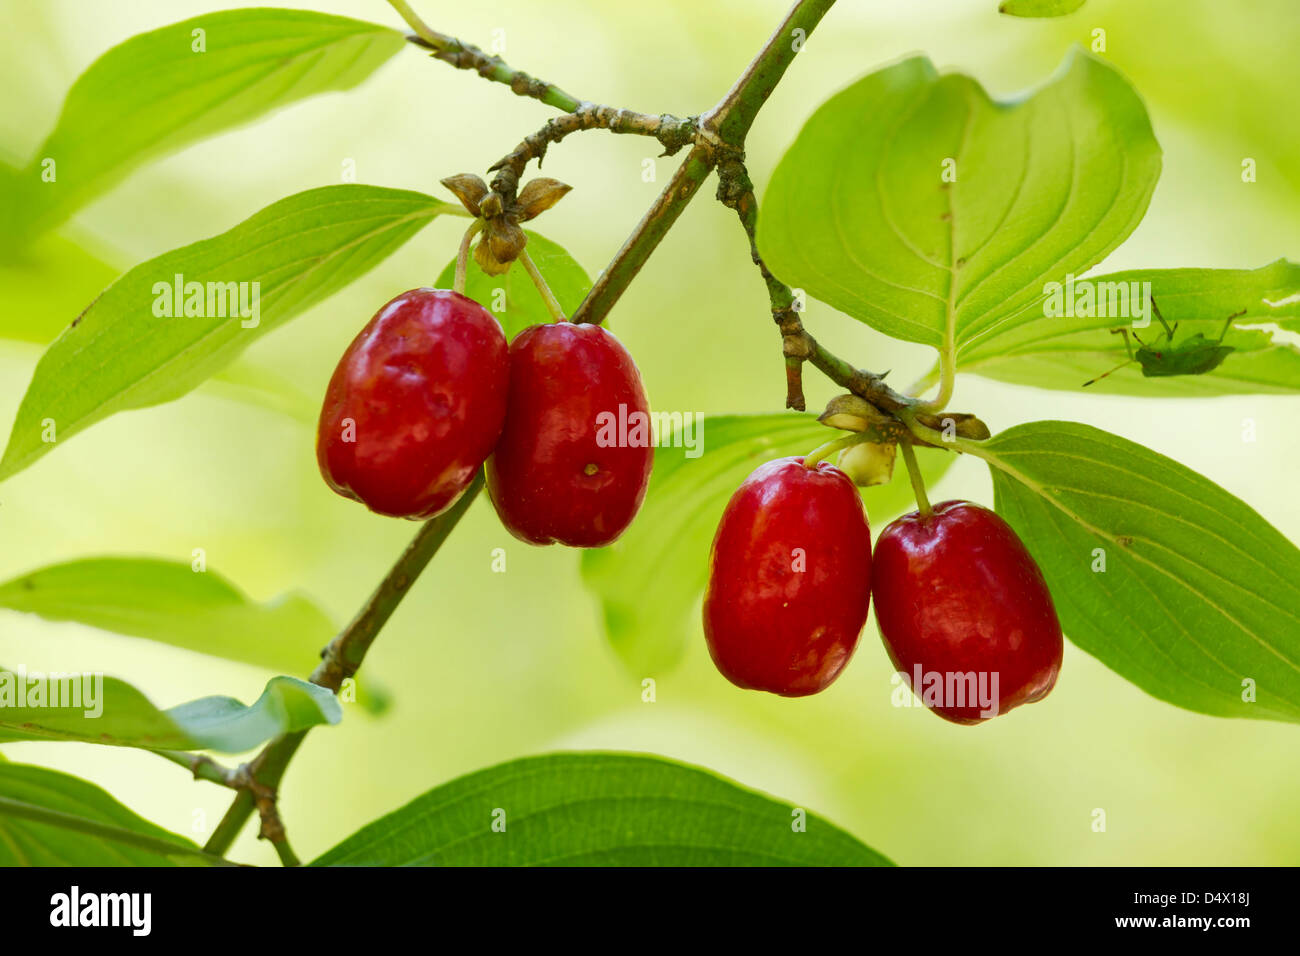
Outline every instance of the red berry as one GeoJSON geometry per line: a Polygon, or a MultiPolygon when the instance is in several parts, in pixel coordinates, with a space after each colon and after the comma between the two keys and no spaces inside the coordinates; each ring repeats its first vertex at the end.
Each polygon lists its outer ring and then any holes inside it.
{"type": "Polygon", "coordinates": [[[448,508],[463,492],[497,440],[505,416],[509,378],[508,349],[500,324],[485,310],[469,298],[451,291],[421,288],[403,293],[384,306],[354,340],[341,358],[327,389],[318,429],[317,456],[324,480],[341,495],[360,501],[379,514],[425,520],[448,508]]]}
{"type": "Polygon", "coordinates": [[[876,620],[890,659],[918,696],[941,717],[970,725],[1043,697],[1053,688],[1062,662],[1063,636],[1048,588],[1039,567],[1012,529],[996,513],[968,501],[948,501],[935,506],[933,516],[910,513],[891,523],[879,537],[874,554],[874,591],[876,620]],[[918,668],[922,684],[916,685],[918,668]]]}
{"type": "Polygon", "coordinates": [[[559,322],[530,327],[517,336],[510,347],[510,396],[505,426],[486,469],[488,489],[501,521],[513,535],[529,543],[543,545],[557,542],[576,547],[598,547],[610,544],[626,530],[642,504],[653,463],[648,402],[639,373],[629,353],[613,335],[597,325],[559,322]]]}
{"type": "Polygon", "coordinates": [[[720,672],[737,686],[793,697],[815,694],[829,685],[848,663],[867,617],[871,593],[871,550],[869,528],[859,493],[846,474],[825,461],[808,470],[800,456],[769,461],[754,471],[730,498],[714,538],[704,608],[704,628],[709,651],[720,672]]]}

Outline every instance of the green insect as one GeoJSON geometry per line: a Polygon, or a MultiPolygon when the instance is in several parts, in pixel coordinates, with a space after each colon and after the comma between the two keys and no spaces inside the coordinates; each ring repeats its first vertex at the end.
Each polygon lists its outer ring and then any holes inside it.
{"type": "Polygon", "coordinates": [[[1235,348],[1221,344],[1233,320],[1245,314],[1245,309],[1228,316],[1218,340],[1210,340],[1198,332],[1176,345],[1172,341],[1179,325],[1176,321],[1171,328],[1161,314],[1152,297],[1150,301],[1152,311],[1164,329],[1164,345],[1158,340],[1152,345],[1145,344],[1134,330],[1132,334],[1140,346],[1135,355],[1128,337],[1131,330],[1127,327],[1112,329],[1112,334],[1122,334],[1129,357],[1127,361],[1085,383],[1086,387],[1136,361],[1140,363],[1143,377],[1152,377],[1205,374],[1218,367],[1235,348]]]}

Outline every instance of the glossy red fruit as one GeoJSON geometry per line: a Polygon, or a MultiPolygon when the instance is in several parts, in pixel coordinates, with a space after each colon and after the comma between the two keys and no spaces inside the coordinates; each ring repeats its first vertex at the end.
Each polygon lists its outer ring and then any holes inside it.
{"type": "Polygon", "coordinates": [[[483,307],[453,291],[421,288],[403,293],[384,306],[354,340],[341,358],[327,389],[318,429],[317,456],[324,480],[341,495],[362,502],[374,513],[425,520],[445,510],[462,494],[497,440],[505,417],[509,379],[508,348],[501,326],[483,307]]]}
{"type": "Polygon", "coordinates": [[[754,471],[731,497],[714,537],[704,609],[704,628],[709,651],[720,672],[737,686],[793,697],[818,693],[834,680],[850,660],[867,617],[871,593],[871,549],[869,528],[858,490],[845,474],[825,461],[808,470],[800,456],[769,461],[754,471]]]}
{"type": "Polygon", "coordinates": [[[929,518],[915,512],[893,521],[879,536],[874,555],[874,592],[876,620],[891,661],[923,702],[943,718],[970,725],[1043,697],[1054,687],[1063,657],[1062,633],[1048,587],[1037,564],[1012,529],[996,513],[970,502],[948,501],[937,505],[929,518]]]}
{"type": "Polygon", "coordinates": [[[541,545],[559,543],[577,547],[598,547],[612,543],[628,527],[643,501],[653,462],[648,403],[639,373],[629,353],[613,335],[597,325],[559,322],[530,327],[517,335],[510,348],[510,397],[505,426],[486,469],[487,487],[501,521],[511,533],[525,542],[541,545]]]}

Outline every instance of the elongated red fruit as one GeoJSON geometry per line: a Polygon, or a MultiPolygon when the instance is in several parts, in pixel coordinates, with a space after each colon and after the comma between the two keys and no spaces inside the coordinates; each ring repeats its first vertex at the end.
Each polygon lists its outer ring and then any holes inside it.
{"type": "Polygon", "coordinates": [[[341,495],[361,502],[378,514],[423,520],[435,516],[456,502],[494,446],[504,422],[509,381],[508,348],[501,326],[486,310],[470,299],[453,291],[422,288],[402,293],[384,306],[358,335],[341,358],[327,389],[318,429],[317,457],[324,480],[341,495]]]}
{"type": "Polygon", "coordinates": [[[1036,563],[1010,526],[994,512],[968,501],[948,501],[935,506],[930,517],[914,512],[894,521],[879,536],[874,555],[875,615],[889,657],[920,699],[937,714],[953,722],[971,725],[1044,697],[1053,688],[1062,663],[1063,635],[1046,582],[1036,563]]]}
{"type": "Polygon", "coordinates": [[[530,327],[519,334],[510,346],[510,397],[506,423],[486,470],[488,491],[503,525],[520,540],[539,545],[559,543],[577,547],[600,547],[617,540],[633,519],[642,504],[653,463],[648,401],[638,371],[629,353],[611,333],[596,325],[559,322],[530,327]]]}
{"type": "Polygon", "coordinates": [[[737,686],[793,697],[815,694],[830,684],[850,661],[868,614],[871,591],[871,547],[868,523],[858,491],[846,475],[826,461],[809,470],[800,456],[767,461],[750,475],[730,499],[714,537],[704,609],[704,628],[709,651],[720,672],[737,686]]]}

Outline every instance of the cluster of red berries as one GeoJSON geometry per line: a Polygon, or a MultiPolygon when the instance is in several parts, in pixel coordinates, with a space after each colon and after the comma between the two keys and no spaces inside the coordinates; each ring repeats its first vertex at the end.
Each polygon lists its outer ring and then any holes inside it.
{"type": "MultiPolygon", "coordinates": [[[[625,348],[602,327],[558,321],[527,328],[508,345],[500,324],[481,305],[454,291],[421,288],[404,293],[385,305],[349,346],[330,380],[319,424],[317,452],[322,473],[332,489],[384,515],[424,520],[450,509],[485,464],[487,489],[501,521],[512,534],[528,543],[599,547],[616,540],[634,519],[645,495],[654,455],[649,443],[602,443],[596,423],[603,412],[650,412],[639,372],[625,348]]],[[[1062,633],[1042,573],[1010,527],[991,511],[968,502],[949,502],[900,518],[885,529],[873,551],[861,496],[848,476],[825,461],[810,468],[798,457],[766,462],[748,477],[726,507],[713,544],[703,618],[709,650],[720,671],[737,686],[797,697],[817,693],[839,676],[855,650],[874,592],[878,625],[891,660],[916,691],[913,674],[994,675],[995,700],[922,700],[946,719],[969,724],[1045,696],[1055,683],[1062,657],[1062,633]]]]}
{"type": "Polygon", "coordinates": [[[801,697],[825,689],[843,670],[855,650],[874,593],[877,624],[892,663],[926,705],[948,720],[969,725],[1043,697],[1054,687],[1063,657],[1062,633],[1043,574],[1013,530],[995,512],[966,501],[949,501],[895,520],[880,535],[872,555],[868,523],[858,490],[846,474],[824,461],[809,469],[800,456],[769,461],[753,472],[730,499],[714,538],[703,622],[710,652],[721,673],[739,687],[801,697]],[[940,689],[957,688],[957,696],[923,695],[916,676],[936,675],[940,689]],[[993,689],[989,700],[977,699],[976,685],[993,689]]]}
{"type": "Polygon", "coordinates": [[[324,479],[334,490],[382,515],[427,520],[449,509],[464,492],[486,461],[486,485],[499,517],[511,533],[527,543],[596,547],[611,543],[629,526],[644,498],[654,456],[650,445],[601,442],[595,424],[600,413],[621,407],[648,415],[648,404],[640,375],[629,353],[613,335],[599,326],[560,322],[531,326],[508,344],[499,322],[478,303],[454,291],[423,288],[402,293],[379,311],[343,354],[328,387],[318,429],[317,456],[324,479]]]}

